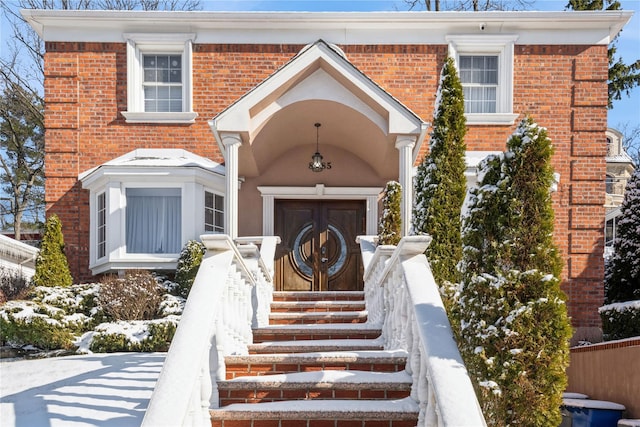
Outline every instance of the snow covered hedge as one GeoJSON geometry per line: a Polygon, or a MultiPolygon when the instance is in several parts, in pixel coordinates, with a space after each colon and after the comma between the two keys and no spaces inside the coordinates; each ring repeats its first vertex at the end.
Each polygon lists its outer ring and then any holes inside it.
{"type": "Polygon", "coordinates": [[[599,308],[599,312],[602,320],[603,330],[603,336],[606,341],[622,339],[632,337],[640,336],[640,300],[609,304],[599,308]]]}
{"type": "Polygon", "coordinates": [[[158,319],[148,320],[120,321],[110,318],[99,302],[100,283],[78,284],[67,287],[55,287],[39,286],[34,288],[29,300],[10,301],[0,307],[0,341],[4,344],[19,347],[32,346],[42,350],[75,349],[79,352],[154,351],[166,350],[172,338],[184,306],[185,300],[169,293],[175,289],[175,283],[166,281],[160,284],[163,294],[158,309],[158,319]]]}

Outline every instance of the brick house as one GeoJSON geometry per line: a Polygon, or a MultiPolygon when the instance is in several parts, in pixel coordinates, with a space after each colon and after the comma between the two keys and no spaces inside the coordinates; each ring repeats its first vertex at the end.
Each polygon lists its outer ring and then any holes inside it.
{"type": "MultiPolygon", "coordinates": [[[[72,272],[76,280],[86,280],[97,274],[136,267],[173,269],[183,243],[207,232],[224,232],[232,236],[279,235],[283,241],[277,252],[277,286],[290,289],[349,289],[358,285],[360,265],[352,245],[356,234],[376,234],[380,191],[391,178],[410,189],[414,167],[426,152],[440,70],[447,54],[455,58],[465,90],[469,178],[473,182],[475,164],[488,152],[502,150],[519,120],[527,113],[547,129],[556,149],[553,163],[560,180],[553,200],[556,216],[555,237],[564,257],[563,287],[569,298],[569,311],[579,338],[597,335],[600,323],[596,308],[603,302],[603,234],[607,107],[607,45],[631,17],[631,12],[479,12],[256,13],[23,10],[23,16],[45,41],[46,193],[47,212],[60,215],[72,272]],[[317,151],[331,167],[312,171],[309,159],[317,151]]],[[[405,232],[410,218],[411,192],[405,190],[402,206],[405,232]]]]}

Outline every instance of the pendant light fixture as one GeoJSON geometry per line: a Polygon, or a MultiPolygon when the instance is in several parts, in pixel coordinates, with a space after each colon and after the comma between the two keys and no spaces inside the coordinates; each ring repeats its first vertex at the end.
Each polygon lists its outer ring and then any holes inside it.
{"type": "Polygon", "coordinates": [[[331,169],[331,162],[324,162],[322,156],[319,151],[319,129],[321,125],[320,123],[315,123],[314,125],[316,128],[316,151],[312,158],[312,162],[309,162],[309,168],[314,172],[321,172],[326,169],[331,169]]]}

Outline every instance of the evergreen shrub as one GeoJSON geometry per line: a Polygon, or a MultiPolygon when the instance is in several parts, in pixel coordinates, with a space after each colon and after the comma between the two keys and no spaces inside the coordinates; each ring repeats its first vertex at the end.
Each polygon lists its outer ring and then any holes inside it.
{"type": "Polygon", "coordinates": [[[70,349],[74,347],[75,334],[80,332],[86,327],[87,317],[82,315],[68,315],[61,309],[45,304],[29,301],[10,301],[3,306],[0,312],[0,338],[2,342],[17,346],[31,345],[44,350],[61,349],[70,349]]]}
{"type": "Polygon", "coordinates": [[[640,300],[609,304],[599,308],[599,312],[601,317],[603,329],[603,337],[605,341],[623,339],[633,337],[640,337],[640,300]]]}
{"type": "Polygon", "coordinates": [[[64,241],[62,232],[61,223],[57,215],[53,214],[47,219],[38,257],[36,259],[35,274],[32,280],[35,286],[71,286],[73,280],[71,276],[67,259],[64,252],[64,241]]]}
{"type": "Polygon", "coordinates": [[[126,330],[130,333],[116,332],[111,332],[111,324],[103,324],[98,326],[93,334],[89,348],[93,352],[107,353],[128,351],[126,352],[146,352],[167,351],[175,333],[177,326],[177,320],[173,318],[150,321],[142,321],[116,322],[120,329],[126,330]]]}
{"type": "Polygon", "coordinates": [[[430,139],[430,151],[418,167],[414,183],[415,195],[412,219],[412,233],[417,234],[429,234],[433,239],[426,251],[436,282],[442,287],[460,281],[456,267],[462,257],[461,228],[460,216],[466,193],[465,162],[466,145],[464,141],[466,133],[466,122],[464,111],[463,90],[452,58],[447,58],[442,70],[435,108],[432,133],[430,139]]]}
{"type": "Polygon", "coordinates": [[[383,210],[379,224],[378,245],[397,245],[401,239],[401,217],[400,213],[402,192],[402,188],[399,182],[393,181],[389,181],[385,187],[382,203],[383,210]]]}
{"type": "Polygon", "coordinates": [[[640,300],[640,168],[637,168],[627,183],[623,202],[620,208],[621,212],[616,224],[616,237],[614,241],[614,253],[607,262],[605,268],[605,303],[610,303],[640,300]]]}
{"type": "Polygon", "coordinates": [[[163,299],[159,286],[155,278],[150,272],[143,270],[128,270],[123,279],[115,276],[106,276],[101,280],[98,298],[98,304],[108,317],[114,320],[144,320],[153,319],[158,313],[160,305],[163,299]]]}
{"type": "Polygon", "coordinates": [[[462,282],[455,316],[460,319],[459,346],[477,392],[488,425],[497,426],[521,425],[525,426],[556,427],[561,423],[560,407],[566,383],[565,369],[568,363],[568,345],[572,332],[560,283],[562,262],[552,237],[554,221],[551,199],[551,189],[554,178],[550,162],[553,149],[545,131],[528,116],[519,125],[507,143],[507,152],[500,156],[491,156],[480,164],[479,187],[471,192],[469,211],[463,226],[463,257],[460,267],[462,282]]]}
{"type": "Polygon", "coordinates": [[[191,240],[186,243],[181,252],[178,261],[175,277],[175,281],[178,285],[177,290],[177,294],[183,298],[187,298],[196,276],[206,250],[205,246],[200,242],[195,240],[191,240]]]}

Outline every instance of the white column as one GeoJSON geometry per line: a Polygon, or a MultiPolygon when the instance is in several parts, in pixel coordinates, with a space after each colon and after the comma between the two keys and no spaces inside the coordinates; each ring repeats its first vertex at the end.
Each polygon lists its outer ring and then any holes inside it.
{"type": "Polygon", "coordinates": [[[242,142],[240,134],[236,133],[221,134],[222,142],[225,148],[226,191],[225,198],[225,234],[229,235],[234,240],[238,235],[238,149],[242,142]]]}
{"type": "Polygon", "coordinates": [[[402,221],[401,228],[402,237],[408,235],[410,228],[411,215],[412,209],[413,187],[412,177],[413,159],[413,148],[416,142],[416,137],[409,135],[401,135],[396,138],[396,142],[395,146],[399,152],[399,182],[402,188],[401,209],[401,217],[402,221]]]}

